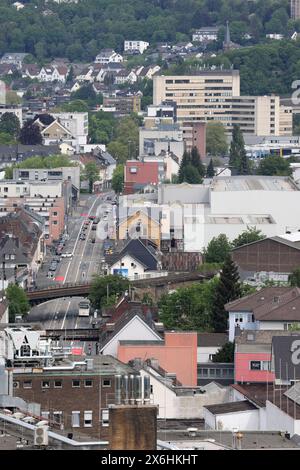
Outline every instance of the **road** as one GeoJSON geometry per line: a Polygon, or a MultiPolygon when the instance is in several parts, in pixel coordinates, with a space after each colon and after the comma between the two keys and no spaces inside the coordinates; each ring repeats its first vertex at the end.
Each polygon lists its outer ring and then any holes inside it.
{"type": "Polygon", "coordinates": [[[36,282],[37,288],[44,288],[55,284],[78,283],[83,283],[91,281],[93,274],[99,273],[101,269],[101,260],[103,257],[103,242],[112,230],[108,227],[113,225],[112,214],[112,206],[110,201],[106,201],[107,196],[113,197],[113,192],[99,195],[92,195],[83,199],[74,214],[68,217],[67,231],[70,237],[64,248],[63,253],[73,253],[72,258],[61,258],[53,279],[48,279],[49,266],[53,256],[49,255],[41,270],[39,271],[36,282]],[[85,221],[90,214],[101,218],[96,231],[92,231],[92,221],[85,232],[86,240],[80,240],[80,234],[85,221]],[[90,242],[92,237],[95,237],[95,243],[90,242]],[[105,211],[110,211],[106,216],[105,211]],[[103,217],[108,219],[103,221],[103,217]]]}

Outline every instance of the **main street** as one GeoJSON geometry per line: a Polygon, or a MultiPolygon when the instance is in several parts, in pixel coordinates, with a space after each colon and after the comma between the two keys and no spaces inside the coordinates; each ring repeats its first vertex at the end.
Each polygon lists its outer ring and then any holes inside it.
{"type": "Polygon", "coordinates": [[[48,287],[59,284],[63,285],[67,283],[83,283],[91,281],[93,275],[100,272],[103,255],[103,243],[106,238],[111,232],[111,218],[112,216],[111,201],[106,201],[106,197],[113,197],[113,192],[97,195],[93,195],[82,198],[78,206],[68,218],[67,227],[67,232],[69,237],[62,252],[72,254],[72,257],[68,258],[61,257],[57,269],[53,274],[53,279],[48,278],[50,261],[54,257],[49,254],[46,261],[40,270],[37,277],[36,284],[38,288],[48,287]],[[83,241],[80,237],[84,223],[90,216],[98,216],[100,220],[96,231],[92,230],[92,221],[85,232],[86,237],[83,241]],[[90,242],[95,237],[95,243],[90,242]],[[105,211],[110,211],[106,216],[105,211]]]}

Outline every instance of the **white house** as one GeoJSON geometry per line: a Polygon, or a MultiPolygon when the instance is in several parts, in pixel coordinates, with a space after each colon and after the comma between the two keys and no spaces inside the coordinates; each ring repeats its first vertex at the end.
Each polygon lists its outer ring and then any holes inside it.
{"type": "Polygon", "coordinates": [[[113,327],[113,332],[104,342],[100,351],[101,354],[106,355],[110,355],[117,358],[119,343],[124,340],[129,341],[133,340],[152,341],[157,341],[158,343],[162,343],[162,339],[159,335],[145,320],[139,313],[131,313],[122,317],[113,325],[107,324],[107,328],[113,327]]]}
{"type": "Polygon", "coordinates": [[[106,64],[110,63],[111,62],[116,62],[118,63],[123,62],[123,57],[121,54],[117,53],[112,49],[104,49],[96,56],[95,61],[95,63],[106,64]]]}
{"type": "Polygon", "coordinates": [[[214,356],[228,341],[228,335],[225,333],[198,333],[197,359],[197,363],[207,363],[212,362],[214,356]]]}
{"type": "Polygon", "coordinates": [[[252,431],[259,430],[259,407],[246,400],[241,400],[239,401],[209,405],[205,405],[203,411],[203,415],[205,422],[205,428],[208,429],[223,431],[232,431],[235,429],[246,431],[252,431]]]}
{"type": "Polygon", "coordinates": [[[48,65],[50,66],[46,66],[42,67],[37,77],[39,81],[46,82],[51,82],[58,81],[64,83],[66,82],[67,75],[68,73],[68,69],[67,67],[62,65],[60,66],[54,66],[48,65]]]}
{"type": "Polygon", "coordinates": [[[229,303],[225,307],[229,317],[229,341],[233,342],[236,334],[236,328],[243,330],[289,330],[292,325],[300,323],[300,289],[296,287],[268,287],[259,290],[255,293],[229,303]]]}
{"type": "Polygon", "coordinates": [[[124,52],[131,51],[137,51],[141,54],[143,54],[145,50],[149,47],[149,43],[144,41],[133,41],[125,40],[124,43],[124,52]]]}
{"type": "Polygon", "coordinates": [[[193,33],[192,37],[192,41],[195,42],[207,42],[216,41],[218,38],[218,33],[220,28],[218,26],[214,27],[205,27],[201,28],[193,33]]]}

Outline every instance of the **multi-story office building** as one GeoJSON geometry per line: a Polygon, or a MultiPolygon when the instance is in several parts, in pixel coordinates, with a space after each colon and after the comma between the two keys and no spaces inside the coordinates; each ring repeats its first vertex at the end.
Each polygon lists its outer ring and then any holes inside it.
{"type": "Polygon", "coordinates": [[[235,70],[228,71],[214,71],[200,72],[196,75],[190,76],[154,76],[154,90],[153,95],[154,105],[166,100],[176,101],[177,107],[177,122],[182,123],[192,123],[202,121],[219,121],[223,123],[227,133],[231,135],[233,124],[238,124],[244,134],[265,135],[292,135],[292,113],[286,108],[281,108],[279,96],[240,96],[240,80],[239,71],[235,70]]]}
{"type": "Polygon", "coordinates": [[[292,19],[296,20],[300,18],[300,0],[290,0],[291,16],[292,19]]]}

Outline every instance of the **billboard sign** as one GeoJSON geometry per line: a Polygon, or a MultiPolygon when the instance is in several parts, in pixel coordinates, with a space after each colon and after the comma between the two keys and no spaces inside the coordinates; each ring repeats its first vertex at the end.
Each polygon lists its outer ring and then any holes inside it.
{"type": "Polygon", "coordinates": [[[128,277],[128,269],[114,269],[113,271],[113,275],[117,275],[125,277],[128,277]]]}
{"type": "Polygon", "coordinates": [[[274,367],[275,375],[276,379],[285,380],[295,380],[300,379],[300,335],[283,336],[279,336],[273,337],[272,344],[272,355],[274,367]]]}

